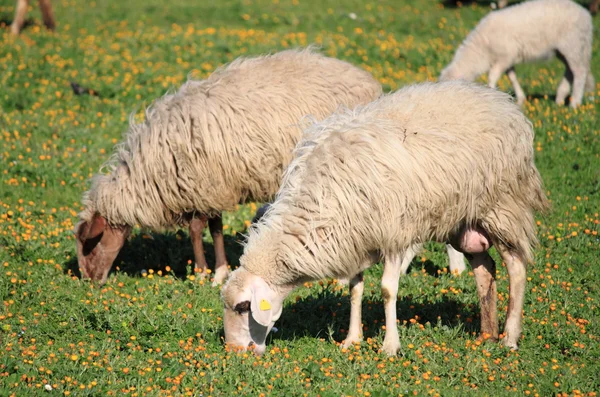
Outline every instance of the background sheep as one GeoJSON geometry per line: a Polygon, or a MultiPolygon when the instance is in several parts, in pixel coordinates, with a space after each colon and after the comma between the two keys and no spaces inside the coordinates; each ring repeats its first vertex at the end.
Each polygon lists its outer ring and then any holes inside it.
{"type": "MultiPolygon", "coordinates": [[[[19,34],[25,22],[25,17],[29,3],[29,0],[17,0],[14,20],[11,25],[11,33],[15,35],[19,34]]],[[[50,0],[38,0],[39,6],[42,14],[42,18],[45,26],[50,30],[54,30],[56,25],[52,8],[50,0]]]]}
{"type": "Polygon", "coordinates": [[[516,349],[520,334],[527,261],[532,259],[536,235],[533,214],[547,205],[538,172],[533,161],[533,130],[531,124],[506,94],[470,83],[446,82],[410,86],[361,108],[336,114],[308,129],[296,149],[295,158],[284,174],[282,185],[271,208],[251,231],[239,267],[231,276],[222,291],[226,342],[238,346],[255,346],[258,353],[264,352],[267,333],[281,314],[285,297],[297,286],[307,281],[331,277],[354,277],[351,282],[351,319],[345,346],[361,339],[361,321],[362,271],[382,256],[386,258],[381,290],[385,301],[386,327],[383,351],[394,355],[400,347],[395,312],[402,253],[415,244],[433,239],[450,242],[458,250],[467,254],[475,275],[481,306],[481,331],[494,339],[499,337],[496,309],[495,263],[486,250],[494,243],[507,267],[510,278],[510,294],[504,344],[516,349]]]}
{"type": "Polygon", "coordinates": [[[246,200],[266,200],[274,194],[279,186],[283,168],[290,162],[293,148],[302,133],[297,122],[307,114],[321,119],[341,105],[350,106],[367,103],[381,94],[381,86],[370,74],[342,61],[322,56],[310,50],[291,50],[264,57],[239,59],[202,81],[188,81],[175,94],[162,97],[147,111],[145,123],[130,126],[128,134],[109,164],[110,174],[95,176],[91,189],[83,196],[84,210],[80,215],[81,221],[76,227],[78,260],[83,276],[104,282],[112,264],[133,225],[159,230],[167,227],[189,223],[197,271],[204,272],[207,267],[202,244],[202,233],[207,221],[214,241],[216,257],[215,283],[221,282],[228,273],[222,233],[221,213],[246,200]]]}
{"type": "Polygon", "coordinates": [[[590,67],[593,28],[591,16],[585,8],[570,0],[533,0],[492,12],[482,19],[457,50],[453,60],[441,73],[440,80],[458,79],[473,80],[481,74],[488,72],[489,87],[495,87],[497,82],[505,71],[513,86],[518,104],[522,104],[527,99],[519,83],[514,68],[517,64],[551,57],[556,54],[565,65],[566,71],[557,89],[556,104],[563,104],[572,87],[571,106],[576,107],[581,104],[584,90],[592,90],[596,87],[590,67]]]}

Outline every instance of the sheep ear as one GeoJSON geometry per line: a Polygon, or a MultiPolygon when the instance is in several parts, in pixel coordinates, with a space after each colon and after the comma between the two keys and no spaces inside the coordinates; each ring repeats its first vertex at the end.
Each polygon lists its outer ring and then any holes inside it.
{"type": "Polygon", "coordinates": [[[252,316],[256,322],[266,327],[268,326],[280,316],[281,312],[281,304],[277,303],[275,292],[272,289],[262,278],[258,278],[253,282],[251,305],[250,307],[252,316]]]}
{"type": "Polygon", "coordinates": [[[107,223],[106,219],[100,215],[96,214],[93,218],[87,232],[85,239],[87,240],[95,238],[99,235],[105,230],[107,223]]]}

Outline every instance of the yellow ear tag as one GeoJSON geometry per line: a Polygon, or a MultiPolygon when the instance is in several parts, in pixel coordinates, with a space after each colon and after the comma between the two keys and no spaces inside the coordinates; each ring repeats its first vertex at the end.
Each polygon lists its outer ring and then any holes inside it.
{"type": "Polygon", "coordinates": [[[270,304],[267,300],[264,299],[260,301],[259,306],[260,310],[262,311],[266,311],[271,309],[271,305],[270,304]]]}

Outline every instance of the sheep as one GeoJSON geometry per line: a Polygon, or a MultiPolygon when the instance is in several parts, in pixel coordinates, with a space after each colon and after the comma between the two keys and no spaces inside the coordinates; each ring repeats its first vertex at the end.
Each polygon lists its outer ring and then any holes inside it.
{"type": "Polygon", "coordinates": [[[287,50],[272,55],[253,58],[240,58],[201,81],[190,80],[175,93],[159,99],[146,112],[146,121],[138,125],[132,122],[123,142],[107,165],[110,173],[94,177],[90,190],[83,195],[84,210],[79,214],[80,221],[75,228],[79,266],[83,276],[104,283],[113,262],[134,225],[156,230],[188,224],[194,251],[196,272],[205,275],[207,267],[202,242],[202,235],[207,222],[213,237],[216,257],[214,284],[221,283],[229,273],[222,232],[221,212],[235,208],[236,204],[250,200],[266,200],[276,193],[283,170],[292,159],[292,150],[302,134],[298,124],[306,114],[321,120],[341,105],[350,106],[368,103],[381,94],[381,86],[369,73],[343,61],[323,56],[309,48],[302,50],[287,50]]]}
{"type": "MultiPolygon", "coordinates": [[[[15,15],[14,19],[11,25],[11,33],[18,36],[25,22],[25,17],[29,3],[29,0],[17,0],[15,15]]],[[[45,26],[50,30],[54,30],[56,26],[55,20],[50,0],[38,0],[39,6],[42,14],[42,18],[45,26]]]]}
{"type": "Polygon", "coordinates": [[[502,74],[506,73],[514,88],[518,104],[523,104],[526,98],[525,94],[518,81],[514,66],[520,63],[550,58],[555,54],[565,64],[566,70],[557,90],[556,103],[563,104],[572,87],[571,107],[575,108],[581,104],[584,92],[594,90],[595,86],[594,78],[590,69],[593,27],[590,13],[585,8],[570,0],[533,0],[492,12],[482,19],[457,50],[451,63],[440,73],[440,80],[460,79],[473,80],[483,73],[488,73],[488,85],[494,89],[502,74]]]}
{"type": "Polygon", "coordinates": [[[592,1],[589,6],[589,10],[592,15],[593,15],[597,14],[600,3],[600,0],[592,0],[592,1]]]}
{"type": "Polygon", "coordinates": [[[496,304],[495,263],[487,251],[494,244],[507,267],[510,279],[510,295],[503,344],[517,350],[520,335],[527,262],[532,260],[536,237],[534,211],[547,209],[547,203],[540,176],[533,162],[533,126],[507,94],[463,80],[441,83],[425,83],[409,86],[354,110],[341,111],[306,129],[271,207],[260,221],[250,229],[240,264],[222,288],[225,340],[228,346],[253,348],[258,355],[264,352],[267,333],[281,314],[285,297],[296,287],[308,281],[331,277],[353,277],[350,283],[351,307],[349,332],[342,346],[348,346],[362,338],[361,325],[362,272],[381,258],[385,259],[382,287],[386,317],[386,332],[382,348],[388,355],[396,354],[400,347],[396,319],[396,303],[402,255],[412,246],[430,240],[449,241],[456,250],[465,253],[473,269],[480,299],[482,335],[498,341],[496,304]]]}
{"type": "MultiPolygon", "coordinates": [[[[447,253],[449,258],[449,269],[452,274],[461,274],[466,268],[463,254],[453,248],[451,244],[446,244],[447,253]]],[[[401,266],[401,274],[406,274],[409,266],[417,254],[422,251],[423,247],[422,244],[416,244],[406,250],[402,259],[401,266]]],[[[270,207],[269,202],[259,208],[253,218],[251,223],[254,224],[259,221],[270,207]]],[[[340,279],[339,282],[345,285],[349,283],[349,279],[340,279]]]]}

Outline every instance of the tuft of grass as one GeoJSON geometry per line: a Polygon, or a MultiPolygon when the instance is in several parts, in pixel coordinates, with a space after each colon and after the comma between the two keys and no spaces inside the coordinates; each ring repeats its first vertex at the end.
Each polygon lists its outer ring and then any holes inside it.
{"type": "MultiPolygon", "coordinates": [[[[477,21],[489,11],[488,2],[469,2],[456,6],[435,1],[223,0],[218,2],[185,0],[169,4],[156,0],[54,2],[58,28],[53,34],[42,27],[37,6],[31,6],[29,25],[18,38],[10,35],[5,25],[14,14],[14,0],[0,2],[0,139],[0,395],[24,396],[50,392],[65,395],[256,395],[323,396],[460,395],[474,391],[483,395],[595,395],[600,389],[596,363],[600,356],[598,306],[599,289],[600,127],[598,120],[600,88],[577,110],[554,105],[552,99],[563,69],[558,61],[516,67],[529,100],[523,109],[536,128],[536,160],[553,206],[549,214],[537,217],[540,246],[529,269],[521,350],[514,353],[496,344],[478,342],[479,314],[473,275],[449,276],[443,246],[431,243],[400,282],[398,314],[402,351],[391,359],[381,354],[384,315],[379,287],[380,267],[367,271],[364,306],[364,343],[342,351],[337,345],[347,334],[349,307],[346,288],[331,280],[309,283],[292,294],[263,357],[225,351],[222,342],[222,310],[217,289],[189,274],[193,255],[186,231],[176,230],[161,234],[136,230],[116,262],[114,272],[105,286],[97,287],[76,277],[76,255],[72,232],[82,194],[127,127],[130,112],[140,112],[156,98],[185,81],[188,75],[203,79],[217,67],[242,55],[254,55],[317,42],[324,53],[350,61],[373,73],[388,91],[418,81],[433,80],[477,21]],[[74,95],[70,82],[98,91],[100,96],[74,95]]],[[[245,230],[257,207],[249,203],[224,216],[227,249],[231,265],[237,266],[245,230]]],[[[508,296],[507,271],[498,266],[500,318],[504,318],[508,296]]],[[[600,57],[594,55],[592,71],[600,77],[600,57]]],[[[596,18],[594,54],[599,48],[598,22],[596,18]]],[[[508,79],[502,78],[499,89],[511,91],[508,79]]]]}

